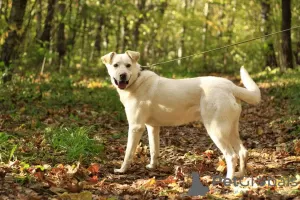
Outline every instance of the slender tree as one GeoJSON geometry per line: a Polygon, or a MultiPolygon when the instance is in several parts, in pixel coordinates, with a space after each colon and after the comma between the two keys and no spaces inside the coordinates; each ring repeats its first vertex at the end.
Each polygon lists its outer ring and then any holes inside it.
{"type": "MultiPolygon", "coordinates": [[[[289,30],[282,33],[282,63],[281,70],[283,70],[287,68],[294,68],[293,63],[292,47],[291,42],[291,31],[289,30]]],[[[291,28],[291,0],[282,0],[282,30],[285,30],[291,28]]]]}
{"type": "Polygon", "coordinates": [[[298,41],[296,45],[296,49],[295,53],[296,63],[298,65],[300,65],[300,41],[298,41]]]}
{"type": "Polygon", "coordinates": [[[38,7],[36,15],[36,38],[40,38],[42,29],[42,7],[43,9],[42,4],[42,0],[36,0],[38,1],[37,4],[38,2],[38,7]]]}
{"type": "Polygon", "coordinates": [[[10,14],[8,21],[8,26],[6,31],[8,36],[6,38],[1,48],[0,61],[4,63],[4,67],[1,70],[5,72],[2,78],[2,79],[4,83],[11,80],[13,68],[9,65],[11,65],[11,60],[17,53],[17,49],[21,42],[21,38],[22,34],[19,33],[23,30],[22,29],[24,15],[26,10],[27,0],[16,0],[12,1],[12,6],[10,14]]]}
{"type": "Polygon", "coordinates": [[[73,0],[70,0],[70,6],[69,8],[70,16],[72,15],[76,17],[72,20],[70,19],[73,17],[70,17],[68,27],[69,25],[69,30],[67,33],[68,37],[67,38],[66,45],[67,43],[67,58],[68,56],[67,62],[68,62],[67,66],[70,67],[72,58],[74,55],[74,49],[76,41],[76,39],[82,23],[82,19],[83,5],[82,1],[79,0],[77,6],[77,8],[74,15],[72,12],[72,4],[73,0]]]}
{"type": "MultiPolygon", "coordinates": [[[[104,18],[102,14],[103,13],[99,13],[99,15],[97,17],[98,26],[97,28],[95,40],[95,49],[98,57],[101,53],[101,49],[102,37],[102,32],[104,24],[104,18]]],[[[103,0],[100,0],[100,3],[103,7],[104,2],[103,0]]]]}
{"type": "Polygon", "coordinates": [[[133,49],[137,50],[140,38],[140,27],[144,21],[145,19],[145,12],[146,4],[146,0],[137,0],[136,2],[136,6],[140,12],[140,14],[137,19],[134,26],[133,35],[133,49]]]}
{"type": "Polygon", "coordinates": [[[85,2],[82,9],[82,16],[81,16],[83,19],[83,24],[81,38],[81,49],[80,62],[80,66],[84,65],[83,64],[84,57],[85,53],[86,37],[87,27],[88,21],[87,16],[88,18],[87,14],[88,15],[87,9],[87,5],[85,2]]]}
{"type": "Polygon", "coordinates": [[[40,38],[39,39],[41,40],[42,44],[43,47],[44,45],[45,43],[47,48],[48,46],[49,48],[50,38],[51,38],[52,22],[54,17],[55,5],[57,1],[58,0],[48,0],[47,16],[46,16],[44,24],[44,28],[40,38]]]}
{"type": "Polygon", "coordinates": [[[122,52],[125,52],[128,47],[129,39],[129,30],[127,16],[123,16],[123,23],[122,38],[122,52]]]}
{"type": "MultiPolygon", "coordinates": [[[[181,36],[178,51],[177,49],[177,53],[178,57],[181,57],[185,55],[186,54],[185,49],[185,38],[187,29],[187,25],[186,20],[183,20],[181,31],[181,36]]],[[[188,0],[184,0],[184,15],[187,16],[188,12],[189,1],[188,0]]],[[[180,65],[181,64],[181,60],[179,60],[176,62],[180,65]]]]}
{"type": "MultiPolygon", "coordinates": [[[[263,0],[262,2],[261,0],[262,14],[262,20],[264,27],[263,26],[264,34],[266,35],[270,34],[272,29],[271,28],[271,24],[270,20],[271,10],[270,0],[263,0]]],[[[265,65],[271,67],[277,67],[277,63],[276,59],[274,46],[272,40],[272,38],[265,38],[266,47],[265,54],[265,65]]]]}
{"type": "MultiPolygon", "coordinates": [[[[202,42],[204,52],[207,48],[207,36],[208,24],[209,18],[210,6],[210,2],[206,2],[204,6],[203,12],[205,19],[205,21],[203,29],[202,42]]],[[[204,69],[207,69],[207,64],[206,53],[205,55],[204,53],[203,58],[204,69]]]]}
{"type": "Polygon", "coordinates": [[[63,65],[64,57],[66,53],[66,49],[65,32],[65,24],[63,19],[65,14],[66,5],[64,0],[60,0],[59,6],[60,20],[58,28],[57,37],[57,45],[56,43],[57,50],[59,57],[59,69],[60,71],[63,65]]]}
{"type": "Polygon", "coordinates": [[[121,45],[121,16],[122,12],[120,11],[119,11],[116,17],[116,27],[115,31],[116,43],[115,51],[118,52],[119,52],[121,45]]]}

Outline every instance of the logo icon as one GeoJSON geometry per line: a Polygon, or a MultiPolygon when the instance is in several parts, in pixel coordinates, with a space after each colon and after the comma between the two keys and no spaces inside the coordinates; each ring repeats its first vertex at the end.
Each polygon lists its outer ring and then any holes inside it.
{"type": "Polygon", "coordinates": [[[196,172],[192,172],[192,185],[188,192],[188,195],[191,196],[200,196],[198,195],[202,196],[206,195],[206,194],[209,190],[209,188],[208,187],[203,185],[200,181],[200,177],[198,173],[196,172]]]}

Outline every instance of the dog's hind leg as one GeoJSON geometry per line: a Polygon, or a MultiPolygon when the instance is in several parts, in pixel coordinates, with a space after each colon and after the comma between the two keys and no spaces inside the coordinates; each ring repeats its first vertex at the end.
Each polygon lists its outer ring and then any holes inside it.
{"type": "Polygon", "coordinates": [[[212,135],[211,139],[213,140],[216,145],[220,150],[223,154],[225,158],[227,169],[227,173],[226,177],[232,179],[234,175],[235,169],[237,162],[238,157],[230,143],[227,143],[228,141],[221,139],[223,138],[218,138],[212,135]]]}
{"type": "Polygon", "coordinates": [[[213,122],[208,124],[204,123],[209,135],[215,144],[220,150],[223,154],[225,158],[227,169],[227,173],[226,177],[232,179],[234,175],[235,169],[237,162],[238,156],[235,152],[230,142],[231,138],[230,137],[230,129],[231,131],[230,125],[232,124],[227,121],[220,122],[222,121],[214,118],[213,122]]]}
{"type": "Polygon", "coordinates": [[[132,160],[134,154],[136,150],[138,144],[145,129],[145,127],[144,125],[134,124],[129,124],[129,128],[127,145],[125,155],[124,160],[120,169],[115,169],[114,172],[119,173],[124,173],[128,168],[132,160]]]}
{"type": "Polygon", "coordinates": [[[158,165],[158,161],[160,145],[160,136],[159,138],[160,131],[160,127],[147,125],[146,126],[148,132],[148,136],[150,149],[150,158],[151,156],[150,164],[149,164],[145,167],[149,169],[154,169],[158,165]]]}
{"type": "Polygon", "coordinates": [[[238,177],[242,177],[245,174],[246,170],[245,165],[246,167],[247,154],[247,150],[244,146],[240,138],[239,133],[239,123],[240,122],[236,121],[232,129],[232,138],[236,138],[230,141],[232,141],[232,145],[234,149],[239,156],[240,161],[239,164],[239,171],[234,174],[234,176],[238,177]]]}

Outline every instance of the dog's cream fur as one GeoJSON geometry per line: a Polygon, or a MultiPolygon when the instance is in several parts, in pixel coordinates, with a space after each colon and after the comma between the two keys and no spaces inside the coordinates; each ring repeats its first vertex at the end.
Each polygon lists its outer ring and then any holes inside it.
{"type": "Polygon", "coordinates": [[[237,86],[227,79],[216,77],[202,77],[183,79],[170,79],[159,76],[151,71],[142,71],[138,63],[139,53],[132,51],[128,51],[123,54],[110,53],[102,57],[102,61],[106,66],[112,82],[116,87],[121,101],[124,105],[129,126],[127,146],[124,161],[120,169],[115,169],[115,172],[125,172],[128,168],[131,162],[137,146],[146,127],[148,132],[151,161],[147,168],[154,168],[158,165],[159,147],[159,134],[161,126],[175,126],[184,124],[195,121],[202,121],[209,135],[216,145],[221,151],[225,158],[227,166],[227,178],[233,178],[233,176],[242,176],[245,172],[245,163],[247,156],[247,151],[243,145],[238,132],[241,109],[240,99],[250,104],[259,104],[261,97],[260,91],[258,87],[248,74],[246,70],[242,67],[240,71],[241,78],[246,88],[237,86]],[[120,74],[126,74],[126,88],[119,89],[120,78],[120,74]],[[238,157],[240,160],[239,172],[235,173],[235,169],[238,157]]]}

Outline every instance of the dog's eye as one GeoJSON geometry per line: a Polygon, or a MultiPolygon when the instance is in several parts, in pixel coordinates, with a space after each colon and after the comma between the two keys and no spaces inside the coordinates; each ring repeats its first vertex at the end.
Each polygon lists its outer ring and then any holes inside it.
{"type": "Polygon", "coordinates": [[[118,67],[118,64],[114,64],[114,67],[118,67]]]}
{"type": "Polygon", "coordinates": [[[129,68],[131,67],[131,64],[127,64],[126,67],[129,68]]]}

